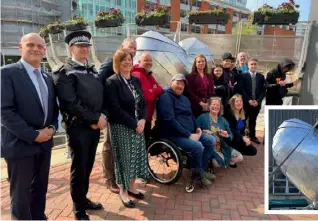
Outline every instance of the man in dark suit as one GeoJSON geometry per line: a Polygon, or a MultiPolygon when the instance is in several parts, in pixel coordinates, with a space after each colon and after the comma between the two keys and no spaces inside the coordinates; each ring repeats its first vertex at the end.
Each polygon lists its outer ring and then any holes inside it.
{"type": "Polygon", "coordinates": [[[46,220],[45,211],[46,196],[48,184],[51,154],[51,150],[53,146],[53,142],[52,138],[58,126],[58,108],[52,78],[41,70],[40,64],[45,52],[45,44],[42,38],[36,33],[29,33],[21,38],[19,49],[21,53],[21,59],[19,62],[5,66],[1,68],[1,153],[2,157],[6,160],[10,176],[11,215],[13,219],[26,220],[46,220]]]}
{"type": "Polygon", "coordinates": [[[251,58],[248,63],[249,72],[243,73],[241,76],[241,88],[243,99],[245,109],[248,119],[249,135],[252,141],[258,144],[260,143],[256,136],[255,128],[256,126],[256,120],[261,108],[261,103],[265,96],[265,79],[263,75],[257,72],[257,68],[258,60],[255,58],[251,58]]]}

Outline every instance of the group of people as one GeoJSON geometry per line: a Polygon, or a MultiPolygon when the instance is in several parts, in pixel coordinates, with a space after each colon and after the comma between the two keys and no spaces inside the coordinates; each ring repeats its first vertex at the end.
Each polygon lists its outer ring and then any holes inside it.
{"type": "Polygon", "coordinates": [[[135,180],[139,178],[146,181],[149,179],[146,150],[151,141],[154,126],[160,137],[169,139],[192,156],[192,178],[208,186],[216,176],[210,173],[205,170],[210,159],[216,167],[235,168],[243,159],[242,155],[254,156],[257,152],[251,141],[258,143],[255,133],[256,119],[266,92],[266,103],[271,104],[281,104],[281,99],[290,85],[285,82],[285,73],[293,68],[294,64],[287,59],[267,75],[266,80],[263,75],[257,72],[257,59],[251,58],[246,62],[246,54],[240,53],[237,66],[233,66],[234,59],[230,53],[224,53],[222,64],[213,66],[212,74],[207,72],[207,59],[201,54],[195,57],[191,73],[186,75],[182,73],[174,75],[168,88],[163,89],[152,74],[152,55],[144,52],[140,58],[138,64],[133,65],[133,59],[136,53],[137,45],[133,39],[125,39],[112,58],[105,61],[98,72],[87,60],[90,52],[91,33],[84,31],[75,31],[66,36],[64,41],[68,44],[71,55],[62,66],[51,75],[43,72],[40,65],[46,49],[43,39],[37,33],[31,33],[22,37],[19,46],[22,58],[19,62],[1,67],[1,154],[7,163],[10,186],[11,206],[11,213],[14,219],[39,220],[46,220],[45,209],[53,136],[58,128],[58,116],[60,111],[63,117],[72,159],[71,168],[70,189],[75,217],[79,220],[89,220],[86,210],[96,210],[103,209],[103,205],[87,198],[89,187],[89,179],[94,163],[101,130],[106,132],[102,153],[103,159],[103,171],[106,185],[112,192],[118,193],[124,206],[131,208],[137,205],[131,198],[143,199],[144,195],[135,188],[135,180]]]}

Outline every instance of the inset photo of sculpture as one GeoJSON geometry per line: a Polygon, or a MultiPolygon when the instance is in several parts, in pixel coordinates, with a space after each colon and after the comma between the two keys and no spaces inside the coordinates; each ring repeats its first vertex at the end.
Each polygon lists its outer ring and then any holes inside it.
{"type": "Polygon", "coordinates": [[[318,214],[318,106],[296,106],[270,107],[266,106],[265,111],[266,138],[267,140],[265,147],[265,213],[270,214],[318,214]]]}

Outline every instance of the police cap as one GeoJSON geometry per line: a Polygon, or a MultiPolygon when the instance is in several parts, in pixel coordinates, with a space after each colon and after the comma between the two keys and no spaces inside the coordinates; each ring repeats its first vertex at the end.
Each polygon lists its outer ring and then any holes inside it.
{"type": "Polygon", "coordinates": [[[65,43],[66,43],[70,46],[75,44],[76,45],[87,45],[91,46],[90,40],[91,38],[91,34],[87,31],[76,31],[69,33],[65,38],[65,43]]]}

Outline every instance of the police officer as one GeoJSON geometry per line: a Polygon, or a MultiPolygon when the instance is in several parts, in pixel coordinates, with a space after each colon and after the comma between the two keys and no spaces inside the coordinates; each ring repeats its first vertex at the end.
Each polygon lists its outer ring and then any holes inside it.
{"type": "Polygon", "coordinates": [[[100,130],[105,128],[107,121],[106,112],[103,108],[103,85],[98,76],[98,72],[93,65],[89,65],[86,58],[89,56],[91,43],[90,44],[91,34],[86,31],[77,31],[71,33],[65,37],[65,41],[69,46],[72,58],[68,58],[63,66],[53,74],[60,106],[66,128],[66,132],[69,137],[69,142],[72,160],[70,189],[73,202],[73,212],[78,220],[90,220],[85,210],[89,209],[96,210],[104,208],[100,203],[94,203],[86,197],[89,187],[89,179],[94,163],[96,151],[100,136],[100,130]]]}

